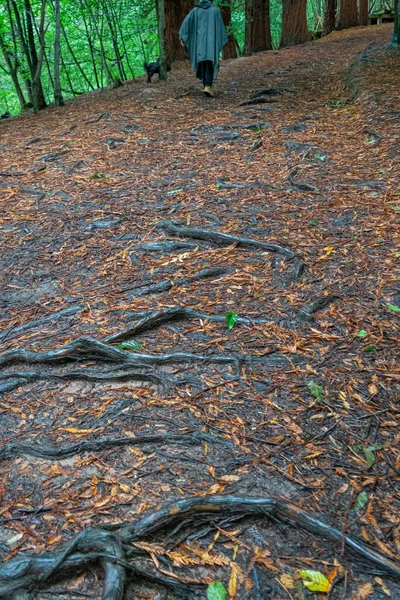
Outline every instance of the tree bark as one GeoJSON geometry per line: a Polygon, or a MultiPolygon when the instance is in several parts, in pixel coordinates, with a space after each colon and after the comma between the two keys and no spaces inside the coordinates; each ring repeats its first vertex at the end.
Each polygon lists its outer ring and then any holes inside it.
{"type": "Polygon", "coordinates": [[[358,12],[357,0],[339,0],[339,13],[338,20],[337,29],[344,29],[354,27],[359,25],[358,12]]]}
{"type": "Polygon", "coordinates": [[[225,45],[223,49],[223,59],[237,58],[240,54],[239,47],[231,28],[231,0],[226,0],[220,7],[220,9],[224,24],[227,31],[228,41],[225,45]]]}
{"type": "Polygon", "coordinates": [[[46,0],[41,0],[40,17],[40,21],[38,33],[39,43],[39,55],[36,48],[34,33],[34,17],[30,0],[24,0],[28,41],[28,45],[30,57],[30,63],[32,90],[33,108],[35,113],[47,107],[41,80],[41,75],[45,49],[45,31],[44,27],[46,0]]]}
{"type": "Polygon", "coordinates": [[[61,34],[61,13],[60,0],[55,0],[54,8],[55,14],[55,30],[54,53],[54,98],[56,106],[60,106],[64,105],[64,102],[62,94],[60,76],[61,48],[60,40],[61,34]]]}
{"type": "Polygon", "coordinates": [[[245,44],[244,55],[250,55],[254,53],[272,49],[272,41],[270,27],[270,7],[269,0],[246,0],[245,15],[246,15],[245,38],[245,44]]]}
{"type": "Polygon", "coordinates": [[[400,47],[400,0],[395,0],[394,5],[395,18],[393,34],[390,44],[391,46],[400,47]]]}
{"type": "Polygon", "coordinates": [[[165,36],[166,32],[166,23],[165,4],[164,0],[157,0],[157,10],[158,30],[159,42],[160,54],[159,58],[160,64],[160,68],[159,79],[163,81],[167,81],[166,55],[166,40],[165,36]]]}
{"type": "Polygon", "coordinates": [[[367,26],[368,24],[368,16],[369,0],[359,0],[359,24],[362,26],[367,26]]]}
{"type": "Polygon", "coordinates": [[[282,24],[281,47],[290,46],[303,43],[310,39],[308,28],[306,13],[307,0],[283,0],[282,24]]]}
{"type": "MultiPolygon", "coordinates": [[[[337,0],[326,0],[324,15],[324,22],[323,31],[325,35],[329,34],[331,32],[335,29],[336,25],[336,12],[337,0]]],[[[361,2],[365,0],[360,0],[361,2]]]]}
{"type": "MultiPolygon", "coordinates": [[[[178,60],[183,60],[187,58],[186,50],[180,44],[178,32],[184,19],[193,7],[193,0],[163,0],[164,7],[165,29],[165,44],[166,62],[170,64],[178,60]]],[[[158,0],[156,3],[158,13],[158,0]]]]}

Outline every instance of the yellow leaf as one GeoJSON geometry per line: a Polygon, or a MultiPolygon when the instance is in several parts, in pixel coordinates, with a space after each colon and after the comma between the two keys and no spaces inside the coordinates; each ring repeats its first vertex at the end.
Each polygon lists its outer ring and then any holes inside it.
{"type": "Polygon", "coordinates": [[[285,588],[290,589],[295,589],[295,581],[291,574],[282,574],[279,579],[285,588]]]}
{"type": "Polygon", "coordinates": [[[391,597],[391,592],[389,588],[388,588],[380,577],[375,577],[375,581],[381,586],[383,591],[387,596],[391,597]]]}
{"type": "Polygon", "coordinates": [[[378,389],[376,385],[373,383],[368,386],[368,390],[372,396],[376,395],[378,393],[378,389]]]}
{"type": "Polygon", "coordinates": [[[120,484],[119,486],[122,491],[126,493],[129,493],[130,492],[130,488],[129,485],[125,484],[120,484]]]}
{"type": "Polygon", "coordinates": [[[233,598],[236,596],[237,590],[237,570],[236,565],[235,563],[231,563],[232,571],[231,569],[231,574],[228,587],[228,592],[230,597],[233,598]]]}
{"type": "Polygon", "coordinates": [[[208,470],[210,474],[214,479],[215,477],[215,468],[213,466],[209,465],[208,466],[208,470]]]}
{"type": "Polygon", "coordinates": [[[300,570],[299,573],[305,587],[314,592],[328,592],[331,588],[331,584],[327,578],[323,574],[318,571],[310,570],[300,570]]]}
{"type": "Polygon", "coordinates": [[[366,582],[357,588],[357,589],[351,598],[351,600],[365,600],[374,592],[372,583],[368,582],[366,582]]]}

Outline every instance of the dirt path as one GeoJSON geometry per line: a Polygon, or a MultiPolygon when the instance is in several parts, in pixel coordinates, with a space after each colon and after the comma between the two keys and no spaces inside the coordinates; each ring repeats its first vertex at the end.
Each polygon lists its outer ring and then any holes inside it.
{"type": "MultiPolygon", "coordinates": [[[[64,107],[0,123],[1,352],[23,349],[45,353],[86,335],[84,342],[57,354],[0,356],[0,458],[3,483],[0,487],[0,557],[52,548],[89,526],[132,520],[173,500],[206,494],[283,497],[399,561],[399,379],[399,239],[400,109],[396,79],[400,58],[379,48],[391,35],[388,25],[341,32],[310,44],[224,63],[213,102],[203,97],[187,65],[177,65],[166,84],[131,82],[119,90],[90,93],[64,107]],[[187,436],[175,441],[167,437],[140,445],[80,447],[57,456],[32,451],[32,444],[63,448],[75,443],[163,433],[187,436]],[[256,89],[278,88],[265,104],[241,106],[256,89]],[[118,341],[140,340],[141,349],[119,351],[113,336],[125,330],[118,341]],[[204,230],[235,235],[235,239],[207,238],[204,230]],[[231,311],[240,317],[229,332],[224,317],[231,311]],[[195,309],[150,315],[174,306],[195,309]],[[348,75],[350,63],[367,48],[348,75]],[[258,243],[240,243],[238,236],[258,243]]],[[[400,597],[400,585],[334,546],[295,528],[286,529],[255,519],[223,524],[212,551],[221,558],[207,561],[204,552],[215,536],[215,528],[187,545],[179,531],[168,539],[178,554],[160,559],[163,568],[199,580],[230,577],[238,569],[238,598],[311,598],[281,576],[299,568],[316,568],[328,574],[339,562],[345,571],[330,598],[353,598],[362,585],[372,599],[385,597],[385,586],[400,597]]],[[[95,572],[76,581],[64,583],[50,591],[50,598],[99,598],[95,572]]],[[[133,583],[127,597],[163,598],[133,583]]]]}

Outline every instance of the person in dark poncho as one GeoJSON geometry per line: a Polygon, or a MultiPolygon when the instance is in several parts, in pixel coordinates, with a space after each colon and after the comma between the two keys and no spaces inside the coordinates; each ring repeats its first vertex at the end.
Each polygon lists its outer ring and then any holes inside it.
{"type": "Polygon", "coordinates": [[[210,97],[215,96],[211,86],[217,77],[219,70],[219,55],[224,45],[228,40],[225,28],[220,11],[214,4],[212,0],[198,0],[195,6],[185,19],[179,31],[179,36],[182,44],[187,48],[192,69],[196,70],[196,76],[204,83],[204,93],[210,97]]]}

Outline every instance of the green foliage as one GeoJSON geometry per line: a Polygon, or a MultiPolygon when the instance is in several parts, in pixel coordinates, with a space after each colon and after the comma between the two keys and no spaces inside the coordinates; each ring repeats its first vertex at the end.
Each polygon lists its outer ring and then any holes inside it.
{"type": "Polygon", "coordinates": [[[368,496],[367,492],[363,491],[358,495],[355,503],[351,510],[352,512],[357,513],[361,511],[366,505],[368,501],[368,496]]]}
{"type": "Polygon", "coordinates": [[[142,348],[142,344],[140,342],[133,340],[131,341],[124,342],[118,345],[118,348],[125,350],[138,350],[142,348]]]}
{"type": "Polygon", "coordinates": [[[387,307],[390,311],[397,312],[399,312],[400,314],[400,307],[396,305],[388,304],[387,307]]]}
{"type": "Polygon", "coordinates": [[[207,600],[227,600],[227,593],[223,585],[220,581],[214,581],[208,586],[207,593],[207,600]]]}
{"type": "Polygon", "coordinates": [[[325,393],[323,387],[316,383],[312,381],[308,383],[308,387],[312,395],[319,401],[324,397],[325,393]]]}
{"type": "Polygon", "coordinates": [[[361,330],[357,333],[357,337],[358,337],[362,338],[367,336],[368,334],[366,330],[361,330]]]}
{"type": "Polygon", "coordinates": [[[228,330],[231,330],[235,325],[238,318],[238,315],[235,313],[231,311],[226,315],[226,323],[228,330]]]}

